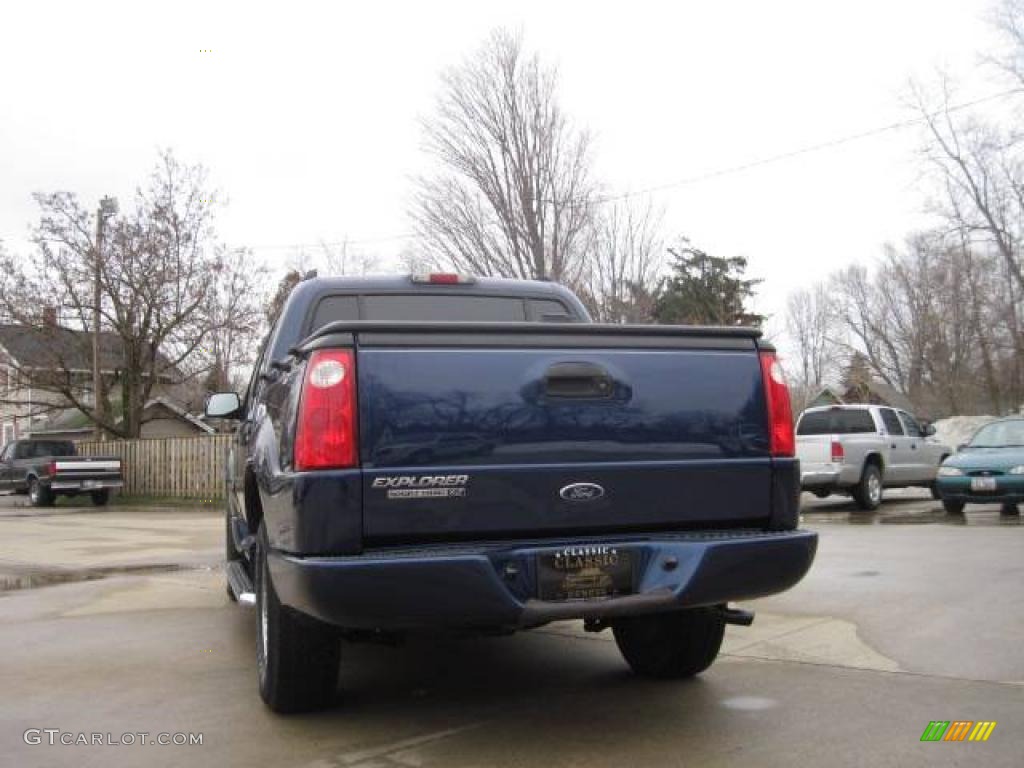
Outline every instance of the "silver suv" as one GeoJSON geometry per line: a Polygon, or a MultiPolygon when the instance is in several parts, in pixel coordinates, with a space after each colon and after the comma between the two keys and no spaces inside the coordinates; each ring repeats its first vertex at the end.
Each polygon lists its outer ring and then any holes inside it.
{"type": "Polygon", "coordinates": [[[802,413],[797,424],[797,454],[801,464],[801,488],[822,498],[834,493],[850,494],[862,509],[873,510],[881,504],[883,488],[917,486],[930,488],[936,499],[935,481],[937,468],[953,451],[933,438],[934,428],[930,425],[923,426],[912,416],[904,411],[885,406],[865,405],[811,407],[802,413]]]}

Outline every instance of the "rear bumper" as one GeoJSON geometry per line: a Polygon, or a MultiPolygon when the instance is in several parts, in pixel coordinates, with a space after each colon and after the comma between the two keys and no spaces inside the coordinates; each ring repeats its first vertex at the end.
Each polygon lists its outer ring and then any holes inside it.
{"type": "Polygon", "coordinates": [[[119,489],[123,487],[123,480],[119,479],[99,479],[91,480],[87,479],[83,480],[78,479],[70,480],[53,479],[49,485],[50,489],[55,492],[88,492],[107,489],[119,489]]]}
{"type": "Polygon", "coordinates": [[[860,473],[858,467],[841,463],[827,462],[815,463],[801,462],[801,489],[808,490],[849,487],[857,484],[860,478],[860,473]]]}
{"type": "Polygon", "coordinates": [[[809,468],[801,472],[801,487],[805,489],[837,486],[839,483],[841,474],[838,469],[834,469],[809,467],[809,468]]]}
{"type": "Polygon", "coordinates": [[[563,619],[612,617],[716,604],[773,594],[791,588],[807,573],[815,554],[818,535],[812,532],[723,531],[583,541],[512,543],[385,550],[352,557],[297,557],[274,551],[268,556],[272,581],[281,603],[335,625],[357,629],[407,629],[423,627],[482,628],[523,628],[563,619]],[[581,543],[600,543],[634,551],[637,564],[634,595],[592,601],[551,602],[537,599],[535,560],[539,553],[581,543]],[[664,566],[674,558],[678,565],[670,569],[664,566]]]}

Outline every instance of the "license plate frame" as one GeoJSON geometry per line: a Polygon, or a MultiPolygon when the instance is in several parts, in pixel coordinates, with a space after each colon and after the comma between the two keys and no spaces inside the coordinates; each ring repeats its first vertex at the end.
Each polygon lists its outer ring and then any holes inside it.
{"type": "Polygon", "coordinates": [[[81,488],[85,490],[95,489],[100,487],[100,481],[96,480],[83,480],[81,483],[81,488]]]}
{"type": "Polygon", "coordinates": [[[995,477],[971,477],[970,487],[972,492],[995,492],[997,489],[997,481],[995,477]]]}
{"type": "Polygon", "coordinates": [[[579,545],[538,553],[535,560],[537,576],[537,593],[540,600],[556,602],[571,602],[601,600],[633,594],[635,590],[636,570],[639,554],[637,549],[607,545],[579,545]]]}

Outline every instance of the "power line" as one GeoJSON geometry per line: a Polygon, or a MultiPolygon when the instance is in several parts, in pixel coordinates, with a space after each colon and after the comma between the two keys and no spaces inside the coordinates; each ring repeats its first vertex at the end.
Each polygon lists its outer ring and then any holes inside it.
{"type": "Polygon", "coordinates": [[[622,194],[600,197],[597,202],[602,204],[645,194],[649,194],[726,176],[811,153],[833,148],[893,131],[900,130],[924,123],[928,118],[951,112],[955,112],[1024,92],[1023,88],[1014,88],[971,101],[948,106],[929,115],[897,122],[858,133],[849,135],[763,158],[742,164],[711,171],[691,177],[622,194]]]}
{"type": "MultiPolygon", "coordinates": [[[[925,123],[929,118],[966,109],[1022,93],[1024,89],[1017,87],[970,101],[947,106],[928,115],[912,118],[777,154],[747,162],[706,172],[693,176],[620,194],[600,196],[585,203],[591,205],[600,205],[695,184],[739,173],[813,153],[835,148],[890,132],[901,130],[925,123]]],[[[308,248],[382,243],[410,239],[416,236],[412,231],[399,234],[377,237],[328,242],[248,246],[253,249],[301,250],[308,248]]]]}

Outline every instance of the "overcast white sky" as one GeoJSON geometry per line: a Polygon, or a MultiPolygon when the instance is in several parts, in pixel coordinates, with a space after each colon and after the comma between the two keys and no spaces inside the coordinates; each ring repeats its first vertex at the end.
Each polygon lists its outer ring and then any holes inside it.
{"type": "MultiPolygon", "coordinates": [[[[993,45],[986,0],[862,0],[858,3],[800,2],[448,2],[302,3],[5,3],[0,13],[0,235],[12,253],[26,252],[28,228],[37,215],[30,193],[69,188],[91,204],[105,193],[127,199],[155,162],[157,148],[170,147],[185,161],[202,161],[230,200],[220,219],[222,238],[234,245],[250,245],[272,266],[282,266],[294,252],[291,244],[353,239],[389,258],[405,244],[400,240],[377,240],[407,232],[408,177],[425,166],[417,119],[430,111],[441,71],[477,47],[491,28],[500,24],[523,30],[527,42],[560,68],[565,109],[594,134],[598,173],[614,191],[639,190],[897,122],[910,116],[901,101],[908,78],[946,67],[961,76],[963,101],[1000,91],[978,60],[993,45]]],[[[684,233],[711,253],[748,256],[753,275],[765,278],[758,308],[780,314],[787,292],[851,262],[874,260],[883,246],[924,223],[925,195],[915,151],[921,135],[912,128],[658,194],[670,232],[684,233]]]]}

